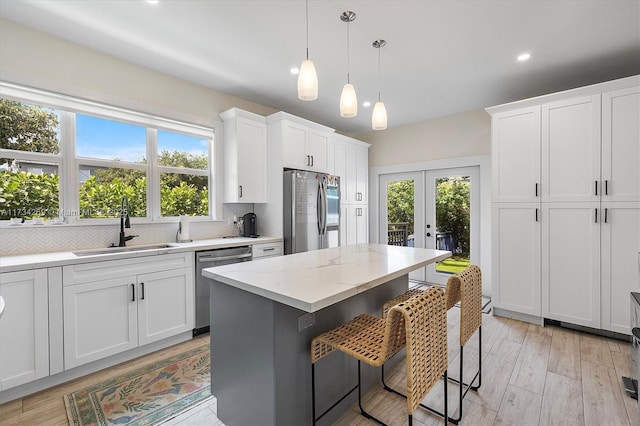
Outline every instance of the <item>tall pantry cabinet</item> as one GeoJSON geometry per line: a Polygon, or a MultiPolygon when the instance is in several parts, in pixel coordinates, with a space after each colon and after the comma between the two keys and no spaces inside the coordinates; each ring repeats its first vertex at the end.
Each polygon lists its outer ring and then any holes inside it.
{"type": "Polygon", "coordinates": [[[493,200],[492,204],[494,305],[498,314],[539,322],[546,318],[583,326],[629,334],[629,291],[640,291],[640,281],[638,259],[640,246],[640,77],[622,79],[486,109],[492,116],[493,200]]]}

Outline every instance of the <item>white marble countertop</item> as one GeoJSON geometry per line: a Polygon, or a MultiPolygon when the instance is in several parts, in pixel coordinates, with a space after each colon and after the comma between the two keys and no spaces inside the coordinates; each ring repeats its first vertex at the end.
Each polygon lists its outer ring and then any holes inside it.
{"type": "Polygon", "coordinates": [[[446,251],[374,244],[357,244],[278,257],[203,269],[204,276],[307,312],[314,312],[408,273],[423,266],[443,260],[451,256],[451,252],[446,251]]]}
{"type": "MultiPolygon", "coordinates": [[[[148,256],[170,253],[175,253],[241,246],[283,241],[281,238],[271,237],[245,238],[241,236],[231,238],[222,238],[192,241],[188,243],[167,243],[171,247],[145,249],[133,251],[119,252],[114,248],[112,252],[100,254],[79,256],[72,251],[28,254],[23,255],[5,256],[0,256],[0,273],[67,265],[117,259],[148,256]]],[[[88,250],[79,250],[75,252],[85,252],[88,250]]],[[[126,247],[137,247],[133,244],[126,247]]],[[[137,246],[143,248],[147,246],[137,246]]]]}

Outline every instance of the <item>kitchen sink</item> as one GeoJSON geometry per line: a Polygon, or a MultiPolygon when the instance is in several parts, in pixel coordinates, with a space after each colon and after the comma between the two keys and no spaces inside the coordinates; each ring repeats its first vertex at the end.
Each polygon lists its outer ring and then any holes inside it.
{"type": "Polygon", "coordinates": [[[73,254],[80,257],[85,256],[89,256],[109,254],[131,252],[162,249],[174,248],[175,246],[171,244],[155,244],[151,245],[147,245],[124,247],[112,247],[100,249],[93,249],[78,251],[74,251],[73,254]]]}

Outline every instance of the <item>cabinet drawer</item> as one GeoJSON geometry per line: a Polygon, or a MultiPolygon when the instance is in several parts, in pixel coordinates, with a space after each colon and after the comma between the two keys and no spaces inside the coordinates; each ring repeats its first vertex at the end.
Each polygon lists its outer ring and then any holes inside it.
{"type": "Polygon", "coordinates": [[[194,260],[193,253],[189,252],[184,253],[166,254],[125,259],[111,260],[66,266],[63,268],[63,285],[66,286],[108,279],[112,279],[150,272],[157,272],[187,267],[193,267],[194,260]]]}
{"type": "Polygon", "coordinates": [[[279,256],[283,254],[282,246],[282,242],[276,242],[274,243],[270,243],[256,244],[252,246],[252,255],[253,259],[258,259],[264,257],[275,256],[279,256]]]}

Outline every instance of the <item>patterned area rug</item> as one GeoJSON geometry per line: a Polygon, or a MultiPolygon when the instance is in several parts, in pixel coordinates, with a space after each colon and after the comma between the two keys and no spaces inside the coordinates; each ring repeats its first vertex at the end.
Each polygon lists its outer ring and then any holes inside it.
{"type": "Polygon", "coordinates": [[[136,370],[64,396],[69,424],[74,426],[95,425],[153,425],[173,417],[201,401],[210,397],[210,356],[209,345],[204,345],[184,353],[159,361],[136,370]]]}

